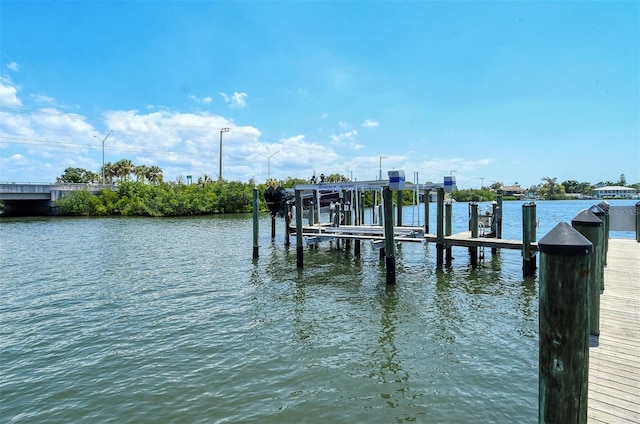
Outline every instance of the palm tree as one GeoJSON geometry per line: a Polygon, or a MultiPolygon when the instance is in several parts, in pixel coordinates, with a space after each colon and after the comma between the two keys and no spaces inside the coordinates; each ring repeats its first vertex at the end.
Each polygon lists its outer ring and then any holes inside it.
{"type": "Polygon", "coordinates": [[[565,194],[565,188],[560,184],[556,182],[558,178],[543,177],[542,179],[545,183],[540,187],[540,191],[546,200],[551,200],[563,198],[565,194]]]}
{"type": "Polygon", "coordinates": [[[134,173],[136,176],[136,180],[144,182],[146,178],[150,168],[145,165],[141,165],[139,166],[135,166],[134,169],[134,173]]]}
{"type": "Polygon", "coordinates": [[[147,169],[146,178],[149,183],[154,184],[161,183],[163,180],[163,172],[160,167],[153,165],[155,166],[148,167],[147,169]]]}
{"type": "Polygon", "coordinates": [[[117,177],[122,180],[128,181],[130,176],[134,172],[135,166],[131,160],[126,159],[122,159],[117,161],[114,165],[116,172],[117,177]]]}
{"type": "Polygon", "coordinates": [[[113,181],[114,177],[117,177],[117,173],[116,170],[115,165],[109,162],[108,162],[104,164],[104,174],[105,180],[109,182],[109,184],[113,184],[113,181]]]}
{"type": "Polygon", "coordinates": [[[554,178],[548,177],[543,177],[542,179],[545,183],[544,187],[547,187],[548,192],[549,196],[553,195],[555,193],[557,177],[552,177],[554,178]]]}

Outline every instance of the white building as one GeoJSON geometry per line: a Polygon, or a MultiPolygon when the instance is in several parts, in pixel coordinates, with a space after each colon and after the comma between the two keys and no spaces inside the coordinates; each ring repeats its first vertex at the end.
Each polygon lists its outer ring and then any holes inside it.
{"type": "Polygon", "coordinates": [[[627,199],[636,197],[636,190],[630,187],[616,186],[605,186],[593,190],[594,196],[597,198],[622,198],[627,199]]]}

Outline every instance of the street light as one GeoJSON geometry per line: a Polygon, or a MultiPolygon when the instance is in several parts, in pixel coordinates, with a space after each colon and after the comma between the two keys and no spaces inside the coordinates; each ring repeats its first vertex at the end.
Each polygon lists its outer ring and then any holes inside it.
{"type": "Polygon", "coordinates": [[[381,168],[382,159],[386,159],[389,157],[387,156],[380,156],[379,159],[380,159],[379,164],[379,180],[382,180],[382,166],[381,168]]]}
{"type": "MultiPolygon", "coordinates": [[[[108,134],[101,140],[102,143],[102,183],[104,186],[105,182],[104,167],[105,162],[104,157],[104,144],[105,142],[112,132],[112,130],[110,130],[108,134]]],[[[94,135],[94,138],[100,140],[97,136],[94,135]]]]}
{"type": "Polygon", "coordinates": [[[268,156],[263,154],[259,154],[262,156],[267,158],[268,162],[268,180],[270,180],[270,159],[274,156],[280,152],[278,151],[277,151],[272,154],[268,156]]]}
{"type": "Polygon", "coordinates": [[[222,134],[225,132],[229,132],[231,128],[221,128],[220,130],[220,134],[219,155],[219,171],[218,180],[221,181],[222,179],[222,134]]]}
{"type": "Polygon", "coordinates": [[[346,177],[349,178],[349,181],[353,181],[353,173],[352,169],[350,172],[350,168],[357,163],[357,161],[352,163],[351,162],[348,166],[347,164],[347,173],[346,177]]]}

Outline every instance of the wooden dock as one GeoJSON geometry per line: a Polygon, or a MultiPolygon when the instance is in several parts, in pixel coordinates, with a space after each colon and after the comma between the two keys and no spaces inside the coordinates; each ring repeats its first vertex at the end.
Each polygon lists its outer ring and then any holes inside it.
{"type": "MultiPolygon", "coordinates": [[[[493,238],[480,237],[472,238],[470,231],[444,237],[444,245],[447,247],[486,247],[504,249],[509,249],[522,250],[522,241],[518,240],[514,240],[493,238]]],[[[432,234],[426,234],[424,237],[426,241],[435,243],[437,240],[437,236],[432,234]]],[[[538,250],[538,246],[537,242],[531,242],[531,248],[534,252],[538,250]]]]}
{"type": "Polygon", "coordinates": [[[601,297],[600,329],[599,346],[589,348],[588,423],[640,423],[640,244],[632,239],[610,239],[605,272],[605,289],[601,297]]]}
{"type": "MultiPolygon", "coordinates": [[[[330,239],[346,239],[379,241],[384,240],[384,230],[383,226],[369,225],[352,226],[344,225],[333,227],[329,224],[317,224],[312,226],[308,225],[303,226],[303,237],[310,239],[310,243],[330,239]]],[[[500,249],[507,249],[522,250],[522,240],[515,240],[481,237],[472,238],[470,230],[468,231],[444,237],[444,247],[486,247],[500,249]]],[[[424,229],[420,227],[399,226],[394,227],[395,241],[400,242],[424,242],[437,243],[437,236],[433,234],[424,234],[424,229]]],[[[538,246],[537,242],[531,242],[531,249],[537,252],[538,246]]],[[[294,231],[296,227],[290,227],[290,231],[294,231]]]]}

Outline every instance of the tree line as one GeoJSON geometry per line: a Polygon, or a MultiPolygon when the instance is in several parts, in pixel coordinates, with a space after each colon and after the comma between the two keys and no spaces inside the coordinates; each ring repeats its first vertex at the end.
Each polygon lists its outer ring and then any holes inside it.
{"type": "MultiPolygon", "coordinates": [[[[66,215],[102,216],[109,215],[138,216],[179,216],[227,213],[251,213],[254,186],[258,188],[261,200],[268,185],[281,185],[285,188],[292,188],[300,184],[308,184],[311,179],[288,177],[281,181],[271,180],[263,184],[256,184],[252,179],[247,183],[226,180],[214,181],[206,174],[198,178],[197,182],[193,184],[182,177],[178,177],[175,182],[164,182],[162,170],[156,166],[134,165],[131,160],[123,159],[112,164],[108,163],[97,173],[80,168],[67,168],[56,181],[62,183],[98,183],[102,181],[102,171],[106,182],[115,185],[115,190],[106,188],[101,190],[96,194],[86,191],[70,192],[57,201],[60,212],[66,215]]],[[[570,198],[566,195],[573,192],[589,196],[594,188],[590,183],[568,180],[558,184],[556,177],[543,177],[541,184],[532,186],[524,191],[525,196],[550,200],[570,198]]],[[[503,182],[494,182],[491,186],[478,189],[461,189],[450,194],[451,198],[459,202],[478,201],[492,201],[496,199],[497,190],[503,187],[503,182]]],[[[347,182],[348,178],[340,174],[332,174],[327,176],[321,175],[315,182],[347,182]]],[[[415,201],[411,188],[412,183],[408,182],[407,187],[403,194],[403,204],[411,204],[415,201]]],[[[606,181],[601,184],[627,186],[626,180],[623,173],[617,182],[606,181]]],[[[374,196],[369,192],[365,194],[365,206],[372,206],[374,196]]],[[[640,182],[629,186],[640,190],[640,182]]],[[[261,209],[266,211],[266,205],[261,201],[261,209]]],[[[505,196],[505,200],[516,199],[505,196]]]]}
{"type": "Polygon", "coordinates": [[[160,184],[163,180],[163,174],[162,169],[157,166],[136,165],[130,160],[126,159],[122,159],[114,163],[107,162],[100,169],[98,173],[81,168],[70,167],[65,169],[62,175],[56,178],[56,182],[61,183],[106,183],[113,184],[114,182],[135,180],[145,182],[152,184],[160,184]]]}

